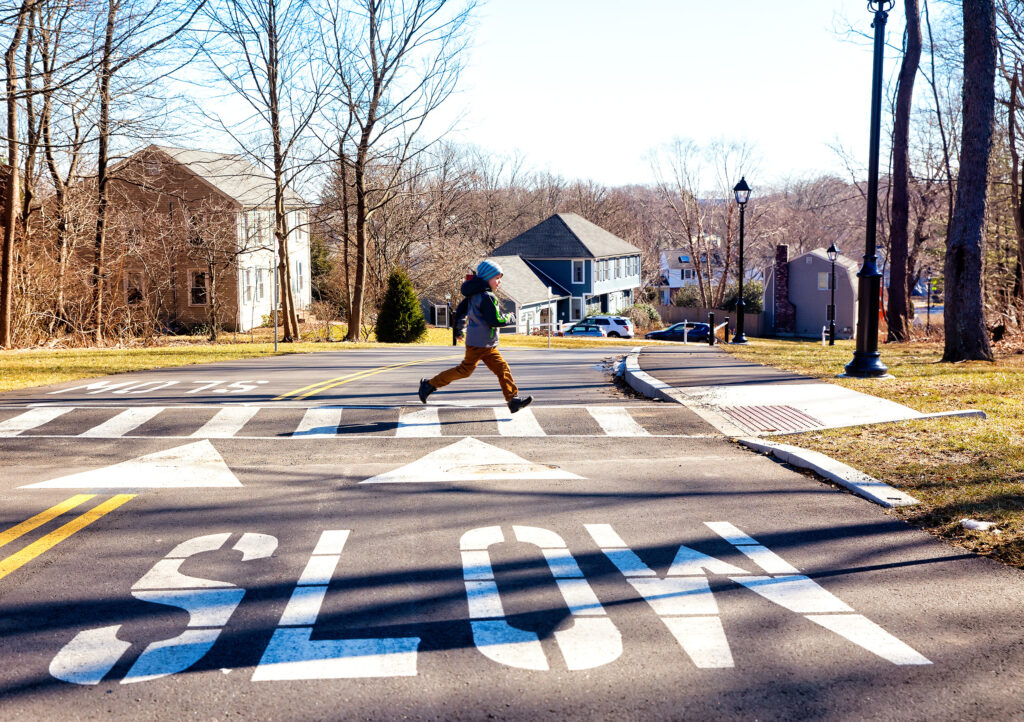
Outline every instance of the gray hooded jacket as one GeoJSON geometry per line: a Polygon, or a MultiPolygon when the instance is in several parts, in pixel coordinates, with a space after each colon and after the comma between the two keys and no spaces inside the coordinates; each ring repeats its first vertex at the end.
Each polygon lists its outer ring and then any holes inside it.
{"type": "Polygon", "coordinates": [[[461,291],[465,297],[461,302],[455,312],[454,325],[459,331],[465,330],[466,346],[483,347],[495,347],[499,345],[498,327],[509,324],[509,319],[501,313],[496,296],[490,289],[489,283],[475,275],[462,284],[461,291]]]}

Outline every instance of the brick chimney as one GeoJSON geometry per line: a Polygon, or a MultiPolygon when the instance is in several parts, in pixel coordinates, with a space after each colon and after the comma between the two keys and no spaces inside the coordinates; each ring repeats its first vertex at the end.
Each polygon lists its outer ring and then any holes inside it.
{"type": "Polygon", "coordinates": [[[795,333],[795,308],[789,300],[788,282],[789,278],[789,261],[788,244],[779,244],[776,248],[774,264],[774,329],[776,333],[787,334],[795,333]]]}

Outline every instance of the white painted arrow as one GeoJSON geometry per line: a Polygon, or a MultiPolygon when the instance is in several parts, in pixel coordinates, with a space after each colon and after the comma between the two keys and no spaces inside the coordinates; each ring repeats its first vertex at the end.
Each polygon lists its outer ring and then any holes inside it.
{"type": "Polygon", "coordinates": [[[416,461],[389,472],[372,477],[360,483],[444,483],[448,482],[503,479],[516,480],[577,479],[584,478],[560,469],[531,462],[511,452],[467,436],[456,443],[433,452],[416,461]]]}
{"type": "Polygon", "coordinates": [[[146,455],[109,466],[20,487],[34,489],[154,488],[237,487],[243,486],[208,439],[167,450],[146,455]]]}

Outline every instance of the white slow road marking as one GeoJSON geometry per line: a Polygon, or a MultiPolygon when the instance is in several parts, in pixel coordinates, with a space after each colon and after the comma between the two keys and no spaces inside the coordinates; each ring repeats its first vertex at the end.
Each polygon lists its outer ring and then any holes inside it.
{"type": "Polygon", "coordinates": [[[222,409],[202,427],[190,436],[201,438],[230,438],[239,432],[250,419],[258,413],[260,407],[227,407],[222,409]]]}
{"type": "Polygon", "coordinates": [[[109,420],[82,433],[78,436],[89,438],[117,438],[135,429],[164,411],[166,407],[137,407],[127,409],[109,420]]]}
{"type": "Polygon", "coordinates": [[[73,407],[46,407],[44,408],[34,408],[17,416],[0,423],[0,437],[9,437],[16,436],[26,431],[42,425],[72,410],[73,407]]]}
{"type": "Polygon", "coordinates": [[[280,621],[252,677],[253,681],[357,678],[407,676],[416,676],[417,651],[421,640],[417,637],[328,640],[312,640],[312,633],[325,596],[349,534],[349,529],[324,531],[283,613],[280,621]]]}
{"type": "Polygon", "coordinates": [[[513,415],[507,407],[494,407],[494,413],[499,432],[502,436],[521,437],[546,436],[545,432],[530,409],[523,409],[513,415]]]}
{"type": "Polygon", "coordinates": [[[650,436],[649,432],[636,422],[625,408],[615,407],[588,407],[588,411],[608,436],[650,436]]]}
{"type": "Polygon", "coordinates": [[[325,407],[321,408],[312,408],[307,410],[291,437],[331,437],[336,436],[338,427],[341,422],[342,409],[335,407],[325,407]]]}
{"type": "Polygon", "coordinates": [[[439,417],[437,408],[430,407],[409,411],[403,410],[399,418],[395,437],[405,438],[418,437],[438,437],[442,435],[439,417]]]}

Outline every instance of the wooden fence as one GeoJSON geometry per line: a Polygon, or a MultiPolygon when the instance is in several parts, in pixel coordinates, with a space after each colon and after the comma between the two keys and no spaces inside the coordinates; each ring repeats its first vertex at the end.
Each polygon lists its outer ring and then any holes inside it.
{"type": "MultiPolygon", "coordinates": [[[[731,332],[735,332],[736,322],[736,314],[722,309],[713,309],[657,305],[656,307],[665,326],[684,321],[699,322],[707,322],[709,312],[714,312],[716,326],[728,320],[731,332]]],[[[744,331],[747,336],[764,336],[764,313],[745,313],[744,318],[744,331]]]]}

